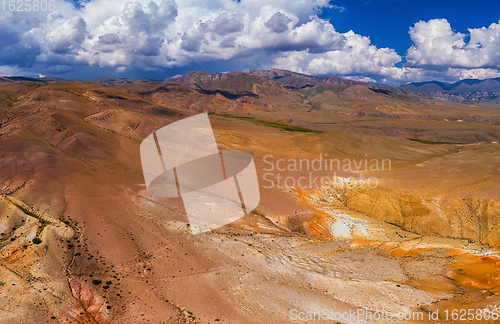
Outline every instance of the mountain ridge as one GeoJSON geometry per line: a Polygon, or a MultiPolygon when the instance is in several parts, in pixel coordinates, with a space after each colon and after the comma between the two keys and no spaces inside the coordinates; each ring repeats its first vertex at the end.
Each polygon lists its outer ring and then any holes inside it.
{"type": "Polygon", "coordinates": [[[491,102],[500,103],[500,78],[482,79],[465,79],[453,83],[434,81],[412,83],[399,87],[402,89],[426,93],[433,96],[445,98],[454,101],[463,103],[484,102],[491,102]]]}
{"type": "MultiPolygon", "coordinates": [[[[244,72],[240,71],[235,71],[223,73],[212,73],[201,71],[192,71],[185,74],[165,78],[162,82],[176,82],[207,94],[218,93],[228,98],[247,97],[259,97],[257,89],[269,88],[275,91],[291,91],[309,97],[311,93],[320,93],[328,91],[338,94],[347,89],[354,86],[363,86],[378,94],[390,95],[407,95],[423,98],[441,98],[460,103],[500,103],[500,78],[480,79],[465,79],[452,83],[433,80],[434,81],[415,82],[397,87],[392,87],[352,80],[332,75],[321,76],[304,74],[286,70],[274,68],[270,70],[251,69],[244,72]]],[[[88,80],[67,79],[52,77],[44,77],[40,78],[20,76],[5,76],[0,78],[0,85],[15,82],[52,82],[63,81],[110,86],[118,86],[130,84],[139,84],[154,81],[147,79],[142,79],[107,77],[88,80]]]]}

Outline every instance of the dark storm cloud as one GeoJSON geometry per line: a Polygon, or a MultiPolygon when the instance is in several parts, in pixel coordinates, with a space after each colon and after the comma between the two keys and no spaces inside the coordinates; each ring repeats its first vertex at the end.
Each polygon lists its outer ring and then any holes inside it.
{"type": "Polygon", "coordinates": [[[242,18],[240,15],[228,15],[227,13],[223,13],[213,20],[208,20],[199,24],[199,26],[191,29],[184,33],[182,37],[181,48],[189,52],[199,52],[203,43],[207,44],[212,40],[220,39],[220,48],[227,48],[234,47],[235,37],[228,37],[230,35],[241,32],[244,28],[244,24],[241,22],[242,18]]]}
{"type": "Polygon", "coordinates": [[[190,30],[192,31],[188,31],[182,36],[181,47],[182,49],[189,52],[197,52],[201,49],[201,44],[204,38],[204,35],[198,30],[190,30]]]}
{"type": "Polygon", "coordinates": [[[279,12],[276,12],[265,24],[265,26],[275,33],[282,33],[288,30],[288,25],[292,20],[285,15],[279,12]]]}
{"type": "Polygon", "coordinates": [[[221,36],[226,36],[233,33],[242,31],[244,27],[243,23],[235,17],[230,17],[224,13],[216,18],[210,25],[209,28],[213,30],[217,34],[221,36]]]}
{"type": "Polygon", "coordinates": [[[120,43],[120,39],[118,35],[116,34],[104,34],[106,35],[99,36],[99,39],[98,44],[107,45],[113,45],[119,43],[120,43]]]}
{"type": "Polygon", "coordinates": [[[145,42],[134,51],[135,53],[146,56],[155,56],[160,54],[160,49],[164,41],[164,39],[159,37],[147,37],[145,42]]]}
{"type": "Polygon", "coordinates": [[[162,31],[170,24],[175,21],[178,14],[177,5],[174,3],[163,1],[159,5],[152,1],[144,8],[139,2],[129,2],[125,4],[122,17],[123,23],[134,33],[146,32],[150,34],[154,34],[162,31]]]}

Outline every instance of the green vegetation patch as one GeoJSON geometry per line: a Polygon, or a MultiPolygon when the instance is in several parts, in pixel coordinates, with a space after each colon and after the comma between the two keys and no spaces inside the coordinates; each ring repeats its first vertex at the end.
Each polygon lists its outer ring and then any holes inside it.
{"type": "Polygon", "coordinates": [[[408,138],[408,140],[417,142],[425,144],[446,144],[451,145],[464,144],[462,143],[447,142],[435,141],[423,140],[411,138],[408,138]]]}
{"type": "Polygon", "coordinates": [[[247,117],[228,115],[218,115],[221,117],[230,118],[248,121],[252,122],[259,125],[281,129],[288,131],[295,132],[306,132],[318,134],[323,132],[320,131],[309,129],[298,126],[288,125],[272,122],[261,120],[251,117],[247,117]]]}

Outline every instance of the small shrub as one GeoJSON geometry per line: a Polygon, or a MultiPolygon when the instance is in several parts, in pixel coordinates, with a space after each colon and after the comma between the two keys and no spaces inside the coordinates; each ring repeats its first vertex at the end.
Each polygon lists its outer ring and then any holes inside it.
{"type": "Polygon", "coordinates": [[[42,240],[41,239],[36,237],[36,239],[35,237],[32,241],[33,243],[38,245],[38,244],[42,243],[42,240]]]}
{"type": "Polygon", "coordinates": [[[98,279],[94,280],[91,282],[95,285],[99,285],[103,282],[100,280],[96,280],[98,279]]]}

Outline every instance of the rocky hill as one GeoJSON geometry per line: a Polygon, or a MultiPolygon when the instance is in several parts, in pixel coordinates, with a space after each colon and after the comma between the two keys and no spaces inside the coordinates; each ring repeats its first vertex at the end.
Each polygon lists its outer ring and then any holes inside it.
{"type": "Polygon", "coordinates": [[[268,79],[287,86],[293,89],[302,89],[320,84],[329,85],[351,86],[358,85],[373,86],[368,83],[355,81],[334,76],[315,76],[279,69],[273,69],[269,71],[253,69],[245,72],[248,74],[257,76],[261,78],[268,79]]]}
{"type": "Polygon", "coordinates": [[[402,310],[428,312],[437,309],[482,309],[500,305],[500,257],[493,255],[500,244],[499,196],[500,144],[500,119],[497,108],[470,106],[364,84],[313,78],[292,74],[280,79],[238,72],[219,75],[195,73],[177,82],[131,82],[106,78],[95,83],[10,79],[0,86],[0,319],[6,323],[235,323],[292,323],[290,311],[301,300],[311,309],[340,309],[347,312],[361,308],[395,313],[402,310]],[[207,111],[219,149],[244,150],[253,155],[260,185],[260,205],[238,221],[208,233],[192,236],[182,198],[158,198],[147,193],[141,166],[140,142],[155,130],[202,111],[207,111]],[[337,170],[293,170],[288,161],[316,160],[327,156],[348,165],[337,170]],[[312,176],[338,180],[328,187],[298,188],[289,180],[312,176]],[[355,169],[373,161],[390,160],[390,169],[355,169]],[[380,179],[378,188],[360,187],[359,177],[380,179]],[[276,168],[269,175],[267,162],[274,161],[276,168]],[[268,179],[276,179],[276,186],[269,187],[268,179]],[[347,186],[350,177],[355,177],[354,186],[347,186]]]}

